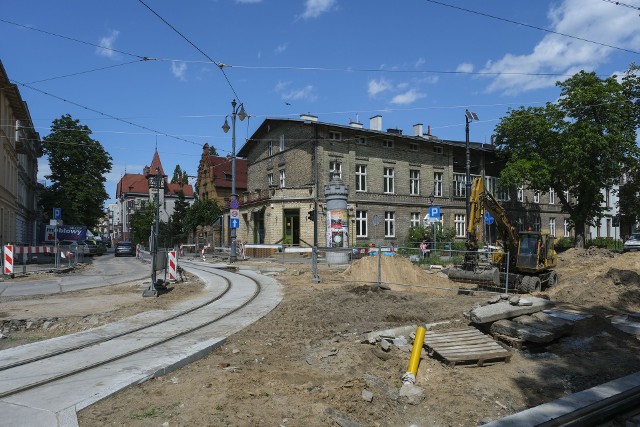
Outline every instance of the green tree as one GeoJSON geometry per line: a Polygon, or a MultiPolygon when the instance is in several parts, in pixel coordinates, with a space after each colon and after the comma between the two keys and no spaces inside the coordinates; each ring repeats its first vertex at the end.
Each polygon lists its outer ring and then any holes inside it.
{"type": "Polygon", "coordinates": [[[203,200],[199,199],[186,209],[184,220],[185,229],[191,232],[194,232],[198,226],[211,225],[215,219],[219,217],[222,213],[221,209],[215,201],[209,200],[203,200]]]}
{"type": "Polygon", "coordinates": [[[187,210],[189,206],[185,199],[184,194],[180,189],[177,193],[178,199],[175,204],[173,213],[168,224],[169,228],[169,236],[170,246],[173,246],[178,243],[187,241],[187,231],[185,225],[185,221],[187,210]]]}
{"type": "Polygon", "coordinates": [[[638,163],[627,172],[627,182],[619,188],[619,202],[619,212],[622,218],[625,223],[636,224],[640,221],[640,160],[638,163]]]}
{"type": "Polygon", "coordinates": [[[112,158],[104,149],[100,142],[91,138],[91,130],[67,114],[52,122],[50,134],[43,138],[43,152],[48,158],[51,173],[45,178],[52,183],[41,196],[40,201],[45,217],[51,215],[53,206],[62,208],[63,221],[67,224],[74,224],[85,225],[90,228],[96,227],[104,210],[103,205],[109,196],[105,189],[105,174],[111,171],[112,165],[112,158]]]}
{"type": "Polygon", "coordinates": [[[601,189],[612,187],[637,154],[636,135],[638,120],[638,80],[628,76],[636,71],[632,64],[621,82],[615,76],[604,79],[599,78],[595,73],[580,72],[563,82],[556,83],[562,89],[558,103],[548,103],[543,107],[521,107],[508,113],[496,127],[496,143],[498,151],[508,160],[500,178],[503,185],[524,185],[530,189],[544,193],[553,188],[564,210],[569,214],[576,233],[575,245],[581,248],[584,244],[585,226],[594,223],[603,214],[601,189]],[[567,198],[565,190],[573,197],[567,198]]]}
{"type": "Polygon", "coordinates": [[[172,184],[188,185],[188,175],[187,171],[183,171],[180,166],[181,165],[176,165],[173,174],[171,181],[172,184]]]}
{"type": "Polygon", "coordinates": [[[208,153],[210,155],[215,156],[219,156],[219,155],[215,147],[213,146],[209,146],[208,153]]]}
{"type": "Polygon", "coordinates": [[[154,204],[143,202],[141,208],[136,211],[131,215],[130,222],[132,238],[132,242],[137,243],[144,243],[145,246],[148,246],[152,227],[155,226],[155,218],[156,208],[154,204]]]}

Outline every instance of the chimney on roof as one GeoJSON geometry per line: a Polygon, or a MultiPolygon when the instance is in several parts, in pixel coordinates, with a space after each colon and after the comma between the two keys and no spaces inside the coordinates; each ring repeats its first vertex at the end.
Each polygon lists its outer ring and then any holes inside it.
{"type": "Polygon", "coordinates": [[[357,122],[350,120],[349,125],[350,127],[355,128],[361,129],[363,128],[363,124],[356,121],[357,122]]]}
{"type": "Polygon", "coordinates": [[[402,135],[402,131],[403,130],[395,128],[397,129],[388,128],[390,129],[387,129],[387,133],[398,135],[402,135]]]}
{"type": "Polygon", "coordinates": [[[376,115],[370,118],[370,130],[381,131],[382,131],[382,116],[380,115],[376,115]]]}
{"type": "Polygon", "coordinates": [[[413,136],[417,136],[421,137],[423,134],[423,124],[419,123],[413,125],[413,136]]]}
{"type": "Polygon", "coordinates": [[[430,136],[431,136],[431,132],[430,125],[428,125],[427,130],[427,135],[430,136]]]}
{"type": "Polygon", "coordinates": [[[309,113],[303,114],[305,113],[301,114],[300,115],[300,119],[304,121],[312,122],[316,122],[318,121],[318,117],[309,113]]]}

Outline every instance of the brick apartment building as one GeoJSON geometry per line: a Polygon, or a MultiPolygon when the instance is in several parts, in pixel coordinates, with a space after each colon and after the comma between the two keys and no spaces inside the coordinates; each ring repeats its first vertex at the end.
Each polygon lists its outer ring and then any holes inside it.
{"type": "MultiPolygon", "coordinates": [[[[318,246],[325,246],[326,220],[324,202],[324,189],[335,172],[348,187],[348,229],[350,245],[365,245],[374,241],[379,244],[404,244],[410,227],[422,223],[431,206],[440,206],[442,226],[455,228],[457,237],[463,238],[465,234],[465,194],[466,142],[439,139],[424,130],[421,124],[414,125],[412,135],[405,135],[398,129],[382,130],[382,116],[372,116],[368,130],[360,122],[343,125],[319,122],[317,117],[309,114],[296,119],[266,119],[237,154],[247,159],[247,191],[239,194],[241,222],[237,237],[246,243],[285,244],[308,246],[313,244],[313,222],[307,216],[318,201],[318,246]]],[[[563,237],[570,233],[558,199],[554,193],[537,194],[521,188],[502,192],[497,179],[503,165],[493,145],[471,142],[471,176],[484,176],[488,188],[508,211],[514,224],[522,230],[531,227],[563,237]]]]}

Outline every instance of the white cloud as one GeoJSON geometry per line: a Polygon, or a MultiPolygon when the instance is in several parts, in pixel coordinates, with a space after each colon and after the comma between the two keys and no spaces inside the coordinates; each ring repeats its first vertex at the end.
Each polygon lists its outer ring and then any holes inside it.
{"type": "Polygon", "coordinates": [[[403,93],[394,96],[391,101],[394,104],[400,104],[404,105],[413,103],[419,99],[424,98],[426,95],[420,92],[415,89],[411,89],[403,93]]]}
{"type": "Polygon", "coordinates": [[[38,159],[38,166],[37,181],[40,182],[44,183],[46,179],[45,177],[51,174],[51,171],[47,156],[42,158],[38,159]]]}
{"type": "Polygon", "coordinates": [[[284,52],[287,48],[288,47],[288,43],[285,43],[278,45],[275,50],[276,55],[277,54],[280,54],[284,52]]]}
{"type": "Polygon", "coordinates": [[[418,68],[426,63],[426,60],[424,58],[420,57],[416,62],[414,65],[416,69],[417,68],[418,68]]]}
{"type": "Polygon", "coordinates": [[[183,81],[185,80],[185,73],[187,68],[187,64],[183,62],[179,61],[172,61],[171,64],[171,70],[173,75],[179,79],[183,81]]]}
{"type": "Polygon", "coordinates": [[[115,42],[120,32],[116,30],[112,30],[109,36],[101,37],[98,43],[99,46],[102,46],[102,48],[96,46],[96,53],[99,55],[104,56],[108,58],[116,58],[116,52],[112,50],[115,42]]]}
{"type": "Polygon", "coordinates": [[[291,83],[292,82],[286,81],[278,81],[274,89],[277,92],[281,92],[285,90],[291,83]]]}
{"type": "MultiPolygon", "coordinates": [[[[503,58],[493,61],[488,61],[482,72],[506,73],[494,78],[488,88],[490,92],[497,91],[509,94],[517,94],[525,91],[553,86],[557,80],[561,80],[562,76],[542,76],[520,75],[516,73],[553,73],[569,75],[581,70],[590,71],[607,62],[616,49],[555,34],[548,34],[542,38],[529,54],[521,55],[505,54],[503,58]]],[[[554,31],[612,46],[637,50],[640,43],[640,27],[637,14],[629,13],[625,8],[597,0],[564,0],[559,6],[550,10],[548,14],[550,22],[549,28],[554,31]]]]}
{"type": "Polygon", "coordinates": [[[469,63],[460,63],[456,69],[457,72],[465,73],[469,73],[473,72],[474,68],[473,64],[469,63]]]}
{"type": "Polygon", "coordinates": [[[322,14],[330,10],[333,5],[335,4],[335,0],[306,0],[305,6],[305,10],[302,15],[302,18],[306,19],[311,18],[316,18],[322,14]]]}
{"type": "Polygon", "coordinates": [[[381,78],[377,80],[373,79],[368,82],[368,94],[372,97],[378,94],[392,89],[392,84],[384,78],[381,78]]]}
{"type": "Polygon", "coordinates": [[[282,100],[289,101],[296,100],[300,100],[315,101],[317,98],[313,85],[307,85],[301,88],[291,88],[291,82],[279,81],[276,85],[274,89],[276,92],[280,94],[282,100]]]}

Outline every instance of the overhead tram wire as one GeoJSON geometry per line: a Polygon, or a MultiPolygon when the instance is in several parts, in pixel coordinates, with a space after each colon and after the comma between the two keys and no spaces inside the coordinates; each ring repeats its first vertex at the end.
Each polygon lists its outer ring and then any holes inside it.
{"type": "Polygon", "coordinates": [[[142,0],[137,0],[144,6],[152,13],[162,21],[168,26],[182,38],[199,52],[213,63],[219,68],[232,91],[239,104],[242,104],[241,100],[226,73],[223,68],[227,65],[218,62],[213,59],[170,23],[149,6],[142,0]]]}
{"type": "Polygon", "coordinates": [[[52,36],[83,44],[102,49],[128,56],[134,57],[138,58],[142,60],[154,60],[155,58],[148,57],[112,48],[81,40],[72,37],[66,36],[48,31],[36,28],[26,25],[17,23],[4,19],[0,18],[0,22],[2,22],[22,28],[38,32],[52,36]]]}
{"type": "Polygon", "coordinates": [[[617,6],[626,7],[632,9],[634,9],[640,11],[640,7],[624,3],[621,2],[616,0],[601,0],[605,2],[611,3],[617,6]]]}
{"type": "Polygon", "coordinates": [[[127,65],[130,65],[136,63],[145,62],[150,59],[138,59],[131,61],[127,62],[103,67],[77,72],[59,76],[52,77],[44,79],[37,80],[25,83],[26,84],[33,84],[45,82],[64,78],[76,76],[109,69],[120,67],[127,65]]]}
{"type": "Polygon", "coordinates": [[[562,36],[597,45],[638,55],[640,52],[599,42],[568,34],[520,22],[506,18],[504,18],[474,10],[456,6],[435,0],[422,0],[427,2],[474,14],[505,22],[541,31],[562,36]]]}
{"type": "Polygon", "coordinates": [[[80,108],[90,111],[103,116],[129,125],[155,133],[156,135],[160,135],[192,144],[197,146],[201,146],[201,144],[173,135],[164,132],[158,131],[148,127],[140,125],[135,123],[100,111],[50,93],[21,82],[11,79],[10,81],[13,83],[51,97],[73,105],[80,108]]]}

